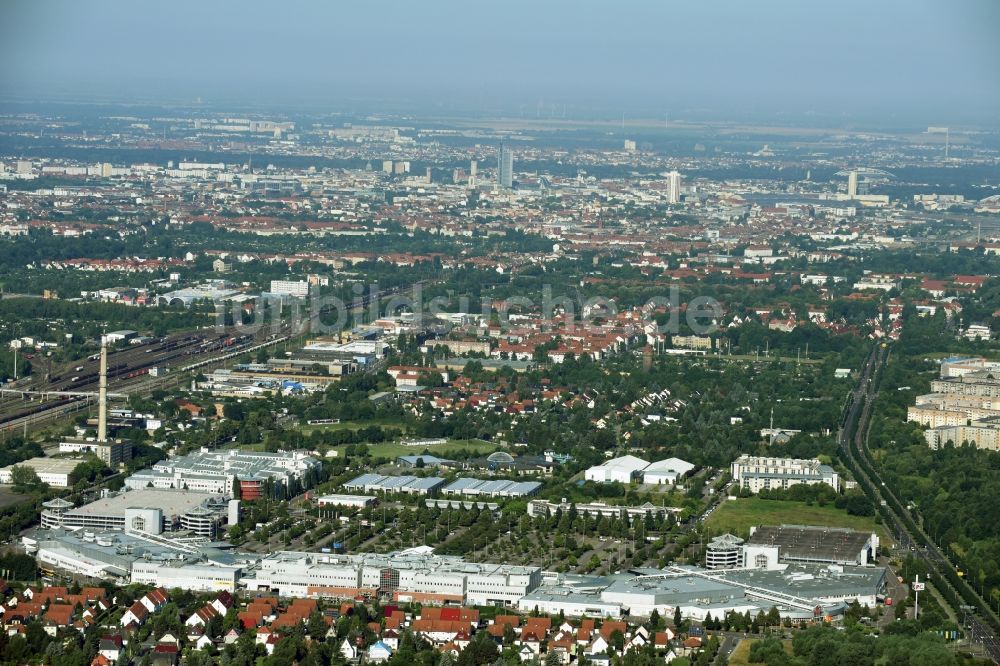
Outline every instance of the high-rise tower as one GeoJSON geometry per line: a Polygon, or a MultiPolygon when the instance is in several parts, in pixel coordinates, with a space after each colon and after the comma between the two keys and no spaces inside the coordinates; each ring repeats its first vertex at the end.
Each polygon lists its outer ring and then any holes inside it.
{"type": "Polygon", "coordinates": [[[498,165],[497,170],[499,187],[508,189],[512,187],[513,181],[513,154],[509,146],[501,142],[498,154],[498,165]]]}
{"type": "Polygon", "coordinates": [[[674,204],[680,202],[681,182],[681,174],[675,170],[667,173],[667,183],[668,187],[667,198],[668,203],[674,204]]]}

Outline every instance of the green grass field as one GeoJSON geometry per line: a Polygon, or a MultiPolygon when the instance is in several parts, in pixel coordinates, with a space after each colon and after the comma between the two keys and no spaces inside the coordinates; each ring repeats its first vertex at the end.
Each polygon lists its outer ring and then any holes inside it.
{"type": "Polygon", "coordinates": [[[744,538],[748,536],[750,527],[758,525],[808,525],[849,528],[861,531],[875,531],[883,542],[887,539],[883,526],[876,524],[873,518],[850,515],[845,511],[830,505],[823,507],[814,504],[810,506],[802,502],[779,500],[766,500],[755,498],[742,498],[724,501],[708,518],[707,525],[714,534],[728,532],[744,538]]]}
{"type": "Polygon", "coordinates": [[[307,436],[314,431],[326,431],[357,430],[366,427],[373,426],[390,427],[399,429],[406,432],[407,428],[400,422],[388,419],[373,419],[364,421],[345,421],[333,424],[307,425],[300,426],[300,430],[307,436]]]}
{"type": "Polygon", "coordinates": [[[0,488],[0,509],[5,509],[9,507],[17,505],[30,499],[30,496],[16,493],[9,488],[0,488]]]}
{"type": "Polygon", "coordinates": [[[378,457],[393,458],[404,455],[418,455],[426,450],[432,454],[444,457],[444,454],[450,451],[466,450],[480,454],[487,455],[502,448],[500,445],[479,440],[450,440],[446,443],[424,446],[405,446],[399,442],[387,442],[367,445],[371,456],[378,457]]]}
{"type": "MultiPolygon", "coordinates": [[[[729,658],[728,662],[729,666],[750,666],[749,657],[750,650],[752,645],[760,639],[744,639],[739,642],[729,658]]],[[[792,651],[791,641],[782,641],[784,649],[789,655],[793,654],[792,651]]]]}

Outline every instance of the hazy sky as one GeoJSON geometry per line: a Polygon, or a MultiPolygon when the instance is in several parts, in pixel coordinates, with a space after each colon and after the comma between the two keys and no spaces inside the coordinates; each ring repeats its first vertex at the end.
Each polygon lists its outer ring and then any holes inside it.
{"type": "Polygon", "coordinates": [[[575,113],[619,108],[633,115],[692,115],[699,109],[733,115],[783,111],[907,116],[937,124],[1000,116],[1000,8],[998,0],[796,0],[586,1],[431,0],[400,2],[158,0],[34,1],[0,0],[0,95],[7,97],[56,97],[84,95],[122,100],[191,100],[200,96],[207,102],[251,101],[259,104],[342,103],[360,98],[387,100],[395,104],[454,106],[534,115],[540,103],[575,113]]]}

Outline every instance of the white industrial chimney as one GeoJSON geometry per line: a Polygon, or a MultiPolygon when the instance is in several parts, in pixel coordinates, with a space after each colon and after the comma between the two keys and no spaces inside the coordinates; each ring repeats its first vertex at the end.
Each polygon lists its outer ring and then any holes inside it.
{"type": "Polygon", "coordinates": [[[99,386],[99,393],[98,400],[99,404],[98,425],[98,443],[107,443],[107,347],[106,338],[102,335],[101,342],[99,386]]]}

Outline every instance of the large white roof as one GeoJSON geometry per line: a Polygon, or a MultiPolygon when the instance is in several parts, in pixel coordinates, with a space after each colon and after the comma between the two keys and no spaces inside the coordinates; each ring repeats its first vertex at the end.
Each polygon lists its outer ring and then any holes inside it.
{"type": "Polygon", "coordinates": [[[649,462],[637,457],[629,455],[611,459],[602,463],[599,467],[611,469],[630,471],[636,471],[645,469],[649,464],[649,462]]]}

